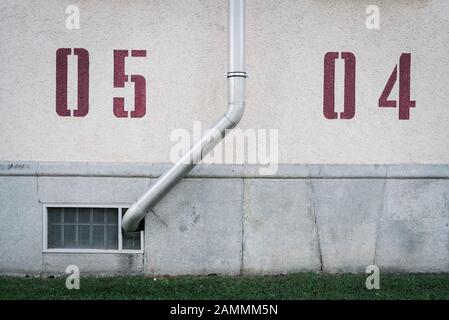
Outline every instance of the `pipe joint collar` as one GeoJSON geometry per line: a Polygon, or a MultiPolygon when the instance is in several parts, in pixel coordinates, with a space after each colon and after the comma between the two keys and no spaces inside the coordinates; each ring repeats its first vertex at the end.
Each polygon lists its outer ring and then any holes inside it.
{"type": "Polygon", "coordinates": [[[247,78],[248,76],[246,72],[239,71],[235,71],[233,72],[228,72],[226,76],[227,76],[227,78],[239,77],[243,78],[247,78]]]}

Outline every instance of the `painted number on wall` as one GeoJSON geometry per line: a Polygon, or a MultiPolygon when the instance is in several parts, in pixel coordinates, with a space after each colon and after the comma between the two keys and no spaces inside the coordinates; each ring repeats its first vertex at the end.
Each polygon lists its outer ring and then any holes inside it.
{"type": "MultiPolygon", "coordinates": [[[[355,115],[356,109],[355,95],[356,91],[355,81],[356,77],[356,58],[354,54],[349,52],[328,52],[324,57],[324,74],[323,97],[323,113],[325,118],[330,120],[341,119],[353,119],[355,115]],[[338,58],[343,59],[345,63],[344,82],[344,111],[339,114],[335,111],[335,63],[338,58]]],[[[399,63],[399,72],[397,64],[390,76],[382,93],[378,101],[378,107],[394,108],[399,107],[399,120],[410,120],[410,108],[414,108],[416,103],[411,100],[411,53],[404,53],[400,56],[399,63]],[[399,96],[398,100],[389,100],[392,91],[398,79],[399,74],[399,96]]]]}
{"type": "MultiPolygon", "coordinates": [[[[61,48],[56,51],[56,113],[63,117],[85,117],[89,111],[89,54],[87,50],[82,48],[61,48]],[[73,53],[78,59],[78,90],[77,105],[73,112],[68,108],[67,94],[68,86],[68,56],[73,53]]],[[[345,120],[354,119],[356,112],[356,56],[350,52],[328,52],[324,57],[323,113],[325,118],[331,120],[340,119],[345,120]],[[344,59],[344,111],[339,114],[335,110],[335,65],[338,58],[344,59]]],[[[378,101],[378,106],[388,108],[399,108],[399,120],[410,120],[410,108],[414,108],[416,103],[411,100],[410,86],[411,78],[411,53],[404,53],[400,56],[399,65],[395,66],[378,101]],[[398,79],[399,74],[399,98],[395,100],[390,100],[391,93],[398,79]]],[[[129,56],[130,50],[114,50],[114,77],[113,82],[114,88],[124,88],[129,81],[134,84],[134,109],[130,112],[125,110],[125,102],[123,97],[113,97],[113,114],[119,118],[143,118],[146,113],[146,81],[143,75],[127,75],[125,69],[125,59],[129,56]]],[[[131,50],[131,58],[146,57],[146,50],[131,50]]]]}
{"type": "MultiPolygon", "coordinates": [[[[86,49],[76,48],[73,50],[73,54],[78,56],[78,90],[77,107],[72,113],[68,106],[67,98],[68,76],[68,56],[72,54],[72,48],[61,48],[56,51],[56,112],[59,116],[66,117],[85,117],[89,111],[89,54],[86,49]]],[[[114,50],[114,77],[113,82],[114,88],[124,88],[126,83],[130,80],[134,85],[134,110],[130,112],[125,110],[124,101],[124,97],[113,97],[113,114],[119,118],[141,118],[145,116],[146,112],[146,81],[143,75],[126,75],[125,66],[125,58],[129,56],[129,50],[114,50]]],[[[146,57],[146,50],[131,50],[131,57],[146,57]]]]}
{"type": "Polygon", "coordinates": [[[405,53],[401,55],[399,62],[399,103],[396,100],[389,100],[389,97],[393,88],[397,81],[398,75],[398,66],[396,65],[379,99],[378,103],[379,107],[396,108],[397,106],[399,104],[399,120],[410,120],[410,108],[414,108],[416,103],[410,100],[411,94],[410,81],[411,83],[411,54],[405,53]]]}
{"type": "MultiPolygon", "coordinates": [[[[131,82],[134,83],[134,110],[130,112],[131,118],[142,118],[146,112],[146,83],[145,78],[141,75],[131,75],[131,82]]],[[[129,76],[125,74],[125,59],[129,54],[129,50],[114,50],[114,88],[124,88],[127,81],[129,81],[129,76]]],[[[124,97],[113,97],[113,109],[115,117],[124,118],[129,118],[128,111],[125,111],[124,104],[124,97]]],[[[146,57],[146,50],[131,50],[131,57],[146,57]]]]}
{"type": "Polygon", "coordinates": [[[324,116],[328,119],[338,119],[338,115],[335,111],[335,62],[340,56],[345,62],[344,91],[344,111],[340,115],[340,119],[352,119],[355,115],[355,93],[356,61],[354,54],[347,52],[342,52],[341,55],[337,52],[330,52],[325,55],[324,62],[324,84],[323,107],[324,116]]]}
{"type": "Polygon", "coordinates": [[[83,117],[87,115],[89,111],[89,55],[88,51],[84,49],[76,48],[73,51],[74,55],[78,56],[78,92],[77,107],[72,114],[68,107],[67,97],[68,75],[68,56],[72,54],[72,49],[67,48],[57,49],[56,56],[56,111],[59,116],[66,117],[70,116],[79,117],[83,117]]]}

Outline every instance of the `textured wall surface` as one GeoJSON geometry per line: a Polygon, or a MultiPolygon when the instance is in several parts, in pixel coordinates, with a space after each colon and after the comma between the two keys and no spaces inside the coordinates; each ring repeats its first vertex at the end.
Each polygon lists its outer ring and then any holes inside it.
{"type": "MultiPolygon", "coordinates": [[[[380,10],[380,30],[366,29],[368,0],[247,0],[247,42],[248,86],[247,108],[240,129],[279,129],[279,169],[274,175],[261,178],[257,165],[198,166],[146,218],[144,254],[69,254],[43,253],[43,205],[48,204],[131,204],[167,169],[171,147],[170,134],[179,127],[191,131],[195,120],[206,126],[216,120],[226,110],[227,34],[227,3],[222,0],[196,0],[76,1],[80,11],[80,30],[67,30],[65,9],[72,1],[1,0],[0,7],[0,274],[60,274],[68,264],[78,264],[82,273],[178,275],[183,274],[262,274],[305,271],[360,272],[372,263],[387,271],[449,272],[449,112],[447,94],[449,86],[449,0],[376,0],[380,10]],[[85,48],[89,53],[89,113],[84,117],[60,117],[56,112],[56,51],[60,48],[85,48]],[[352,52],[356,58],[356,115],[350,120],[327,120],[323,114],[324,55],[328,52],[352,52]],[[138,119],[116,118],[113,112],[113,97],[124,97],[128,111],[133,100],[133,86],[113,88],[115,49],[147,51],[147,57],[126,59],[126,74],[140,74],[146,78],[146,116],[138,119]],[[417,101],[409,120],[398,120],[398,108],[378,108],[378,100],[402,53],[411,53],[411,99],[417,101]]],[[[68,100],[71,110],[76,103],[76,60],[69,58],[68,100]]],[[[343,111],[343,66],[340,59],[336,66],[336,110],[343,111]]],[[[389,98],[398,100],[398,82],[389,98]]],[[[257,152],[256,148],[248,148],[249,156],[257,152]]]]}
{"type": "MultiPolygon", "coordinates": [[[[227,70],[227,5],[225,0],[201,0],[75,1],[80,10],[80,30],[67,30],[65,8],[74,1],[51,0],[47,1],[3,0],[0,4],[0,40],[2,47],[0,56],[0,160],[93,161],[169,162],[170,134],[176,128],[192,129],[192,121],[199,120],[206,126],[215,121],[226,109],[226,79],[222,76],[227,70]],[[62,118],[55,113],[55,56],[57,48],[86,48],[90,55],[90,112],[85,118],[62,118]],[[126,63],[127,74],[142,74],[147,79],[147,115],[141,119],[117,119],[112,111],[112,97],[126,95],[128,105],[133,94],[132,86],[122,89],[113,89],[113,49],[147,49],[147,58],[129,59],[126,63]]],[[[247,0],[248,86],[247,111],[241,124],[242,128],[279,129],[279,163],[363,163],[449,163],[449,143],[447,95],[449,67],[449,2],[445,0],[374,1],[380,7],[381,30],[369,30],[365,27],[366,9],[373,1],[334,0],[247,0]],[[356,95],[356,117],[351,120],[325,120],[322,109],[323,91],[323,57],[329,51],[351,51],[357,58],[356,95]],[[402,52],[412,54],[411,96],[416,102],[409,121],[398,121],[398,109],[378,108],[378,99],[402,52]]],[[[342,75],[338,68],[337,98],[341,109],[342,75]]],[[[71,106],[75,103],[72,87],[69,99],[71,106]]],[[[392,98],[397,98],[397,92],[393,91],[392,98]]]]}
{"type": "Polygon", "coordinates": [[[110,204],[125,205],[136,200],[152,181],[166,169],[166,165],[110,165],[91,163],[48,163],[31,162],[22,163],[0,162],[0,274],[62,274],[68,265],[77,264],[83,274],[140,274],[163,275],[206,274],[274,274],[307,271],[342,272],[363,272],[368,265],[375,264],[383,271],[406,272],[449,272],[449,165],[371,165],[349,166],[311,165],[281,165],[278,175],[271,178],[259,178],[252,166],[199,166],[164,198],[146,218],[144,254],[87,254],[43,253],[42,210],[44,204],[110,204]]]}

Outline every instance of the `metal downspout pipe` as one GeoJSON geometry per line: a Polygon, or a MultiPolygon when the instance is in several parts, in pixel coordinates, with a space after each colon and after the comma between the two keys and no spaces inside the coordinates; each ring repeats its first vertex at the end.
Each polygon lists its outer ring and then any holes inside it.
{"type": "Polygon", "coordinates": [[[244,114],[245,102],[246,80],[247,77],[245,65],[245,0],[229,0],[229,72],[227,73],[228,83],[228,110],[206,133],[201,140],[196,143],[189,152],[168,171],[159,178],[144,195],[137,200],[127,211],[122,220],[122,227],[127,232],[132,232],[136,231],[140,222],[151,209],[192,169],[225,137],[226,131],[234,128],[239,122],[244,114]]]}

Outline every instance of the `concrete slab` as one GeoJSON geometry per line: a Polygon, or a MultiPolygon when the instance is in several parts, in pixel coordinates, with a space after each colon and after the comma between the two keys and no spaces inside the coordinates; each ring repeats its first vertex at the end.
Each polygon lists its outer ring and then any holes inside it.
{"type": "Polygon", "coordinates": [[[273,274],[308,271],[320,271],[320,265],[319,251],[315,219],[310,200],[310,187],[307,180],[263,179],[245,180],[244,209],[244,230],[243,273],[248,274],[273,274]]]}
{"type": "Polygon", "coordinates": [[[382,270],[408,272],[449,272],[449,181],[445,180],[388,180],[387,187],[385,209],[380,223],[378,243],[376,253],[376,262],[382,270]]]}
{"type": "Polygon", "coordinates": [[[172,190],[162,202],[155,207],[153,214],[149,214],[146,219],[145,260],[145,273],[155,275],[213,274],[239,274],[241,266],[242,220],[242,205],[243,183],[241,179],[185,179],[172,190]]]}
{"type": "Polygon", "coordinates": [[[312,181],[312,198],[318,226],[323,265],[323,271],[332,273],[341,272],[364,272],[366,267],[374,262],[375,246],[377,235],[377,222],[382,210],[385,182],[381,180],[355,179],[321,179],[312,181]]]}
{"type": "Polygon", "coordinates": [[[131,204],[147,190],[150,185],[152,180],[147,178],[118,178],[96,177],[38,177],[39,187],[39,198],[41,202],[46,203],[104,204],[131,204]]]}
{"type": "Polygon", "coordinates": [[[37,191],[36,177],[0,177],[0,273],[7,274],[35,274],[41,272],[42,264],[42,205],[38,202],[37,191]]]}
{"type": "Polygon", "coordinates": [[[121,275],[125,274],[129,275],[136,274],[142,274],[143,270],[143,254],[79,254],[45,253],[43,257],[43,276],[56,275],[63,275],[68,265],[75,265],[79,267],[81,277],[82,276],[95,274],[94,275],[106,276],[111,275],[121,275]]]}
{"type": "Polygon", "coordinates": [[[77,163],[0,162],[0,250],[0,274],[32,274],[64,272],[65,267],[76,260],[84,272],[95,274],[133,274],[141,272],[158,275],[205,274],[213,273],[228,274],[257,274],[320,270],[322,265],[324,272],[364,272],[366,266],[375,263],[385,271],[412,272],[449,272],[449,185],[447,165],[364,165],[355,166],[333,165],[280,165],[277,175],[264,178],[257,173],[258,166],[200,166],[185,179],[148,215],[146,224],[145,255],[111,254],[42,254],[42,204],[130,204],[143,194],[155,180],[150,178],[158,175],[170,165],[77,163]]]}

